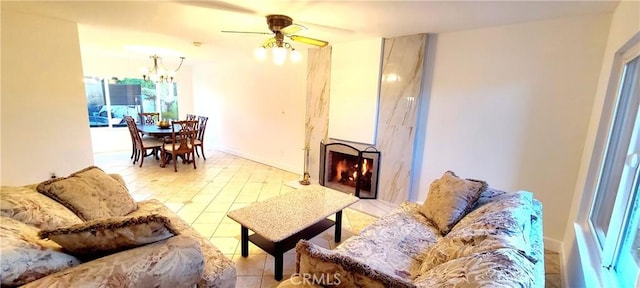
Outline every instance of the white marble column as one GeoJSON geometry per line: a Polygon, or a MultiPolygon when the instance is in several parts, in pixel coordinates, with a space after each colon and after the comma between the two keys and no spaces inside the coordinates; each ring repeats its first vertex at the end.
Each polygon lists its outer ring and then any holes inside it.
{"type": "Polygon", "coordinates": [[[317,183],[319,175],[320,151],[319,152],[320,141],[327,143],[328,137],[329,109],[330,78],[331,60],[331,46],[321,48],[312,48],[308,49],[307,84],[306,119],[305,128],[305,146],[310,149],[309,156],[309,170],[310,176],[313,182],[317,183]]]}
{"type": "Polygon", "coordinates": [[[423,77],[423,71],[427,34],[422,34],[399,37],[384,40],[384,47],[378,113],[378,121],[376,147],[381,153],[380,169],[378,189],[378,198],[393,203],[400,203],[409,199],[410,180],[415,137],[418,106],[423,77]]]}

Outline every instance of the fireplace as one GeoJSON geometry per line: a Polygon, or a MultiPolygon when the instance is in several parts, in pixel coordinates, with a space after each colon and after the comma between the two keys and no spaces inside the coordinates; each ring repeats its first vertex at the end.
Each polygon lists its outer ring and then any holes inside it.
{"type": "Polygon", "coordinates": [[[341,143],[332,143],[328,144],[320,143],[320,164],[319,179],[320,185],[347,193],[352,193],[357,197],[364,199],[377,199],[377,190],[379,166],[380,152],[373,147],[368,147],[364,150],[360,150],[352,146],[341,143]]]}

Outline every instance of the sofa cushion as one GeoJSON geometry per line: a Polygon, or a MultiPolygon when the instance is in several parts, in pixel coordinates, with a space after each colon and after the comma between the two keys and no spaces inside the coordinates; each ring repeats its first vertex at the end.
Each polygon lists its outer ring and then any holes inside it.
{"type": "Polygon", "coordinates": [[[137,205],[125,186],[96,166],[92,166],[74,173],[65,178],[59,178],[53,179],[40,183],[37,187],[38,192],[42,193],[64,205],[75,213],[85,221],[126,215],[131,212],[137,209],[137,205]]]}
{"type": "MultiPolygon", "coordinates": [[[[532,197],[530,192],[520,192],[505,195],[471,212],[466,216],[444,237],[434,245],[428,249],[420,270],[422,274],[436,266],[451,260],[467,256],[479,252],[504,248],[512,248],[520,251],[526,255],[531,255],[531,244],[529,238],[531,227],[531,205],[532,197]]],[[[532,257],[530,260],[535,261],[532,257]]]]}
{"type": "Polygon", "coordinates": [[[21,285],[66,268],[79,264],[80,262],[76,257],[64,253],[59,245],[53,242],[39,239],[37,235],[38,229],[13,219],[6,217],[0,217],[0,260],[1,264],[0,277],[2,286],[14,286],[21,285]]]}
{"type": "Polygon", "coordinates": [[[198,241],[205,259],[205,269],[201,280],[197,287],[234,287],[236,275],[235,263],[224,255],[209,239],[208,237],[204,237],[190,225],[161,202],[155,199],[151,199],[138,202],[139,209],[127,216],[138,216],[152,214],[160,214],[170,219],[172,226],[176,228],[180,235],[190,236],[198,241]]]}
{"type": "MultiPolygon", "coordinates": [[[[168,287],[172,288],[195,287],[202,275],[204,260],[197,241],[190,237],[181,235],[157,242],[89,261],[29,283],[23,288],[76,287],[168,287]]],[[[203,286],[206,287],[234,287],[230,286],[203,286]]]]}
{"type": "Polygon", "coordinates": [[[71,253],[80,257],[85,257],[96,258],[103,255],[135,247],[165,239],[178,234],[168,218],[155,214],[131,217],[129,216],[88,221],[88,222],[51,230],[41,230],[38,234],[42,239],[47,238],[52,240],[59,244],[71,253]]]}
{"type": "Polygon", "coordinates": [[[314,274],[312,279],[320,279],[314,284],[319,284],[325,286],[333,286],[337,284],[340,287],[414,287],[410,281],[404,273],[398,275],[392,271],[382,271],[377,269],[362,259],[347,255],[336,250],[330,250],[317,246],[310,242],[305,240],[300,240],[296,246],[296,271],[301,274],[314,274]]]}
{"type": "Polygon", "coordinates": [[[474,206],[480,195],[487,187],[486,182],[472,179],[462,179],[458,177],[451,171],[447,171],[441,178],[433,181],[430,186],[428,194],[421,211],[434,225],[443,235],[447,234],[454,225],[474,206]]]}
{"type": "Polygon", "coordinates": [[[83,221],[80,218],[64,206],[52,199],[36,191],[35,187],[21,186],[2,186],[0,189],[0,215],[34,226],[40,229],[53,229],[59,227],[80,223],[83,221]]]}
{"type": "Polygon", "coordinates": [[[520,287],[534,287],[534,283],[533,264],[517,250],[509,249],[500,249],[477,253],[450,261],[445,263],[425,272],[417,278],[414,283],[419,287],[520,287]]]}
{"type": "Polygon", "coordinates": [[[351,257],[368,265],[375,270],[395,275],[408,280],[415,278],[419,271],[425,251],[442,237],[439,232],[419,211],[421,206],[415,203],[405,202],[366,227],[357,235],[349,238],[341,243],[334,251],[351,257]]]}

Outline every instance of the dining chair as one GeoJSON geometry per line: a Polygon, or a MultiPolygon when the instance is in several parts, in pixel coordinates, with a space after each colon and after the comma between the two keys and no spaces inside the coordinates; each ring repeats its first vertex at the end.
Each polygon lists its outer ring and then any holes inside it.
{"type": "Polygon", "coordinates": [[[159,160],[158,152],[159,152],[162,146],[163,142],[162,140],[155,138],[142,138],[140,133],[136,125],[135,119],[130,116],[125,116],[125,120],[130,133],[133,145],[134,150],[134,154],[133,163],[134,164],[139,160],[140,162],[139,167],[142,167],[145,157],[149,156],[154,155],[157,160],[159,160]]]}
{"type": "Polygon", "coordinates": [[[199,157],[198,150],[197,148],[200,147],[200,149],[203,155],[202,155],[204,160],[206,160],[206,156],[205,156],[203,144],[205,131],[208,120],[208,116],[198,116],[198,123],[196,139],[194,142],[196,155],[199,157]]]}
{"type": "Polygon", "coordinates": [[[186,114],[186,120],[197,120],[197,115],[191,114],[186,114]]]}
{"type": "Polygon", "coordinates": [[[140,120],[140,124],[143,125],[155,125],[159,120],[160,113],[158,112],[142,112],[140,113],[139,114],[140,120]]]}
{"type": "Polygon", "coordinates": [[[196,169],[195,152],[195,147],[194,143],[196,138],[197,132],[196,127],[199,121],[189,120],[185,120],[181,121],[171,121],[172,125],[171,142],[163,142],[161,148],[161,158],[162,160],[160,166],[165,167],[168,162],[172,160],[174,167],[174,172],[177,172],[177,157],[179,156],[183,157],[183,163],[187,163],[191,162],[193,164],[193,168],[196,169]]]}

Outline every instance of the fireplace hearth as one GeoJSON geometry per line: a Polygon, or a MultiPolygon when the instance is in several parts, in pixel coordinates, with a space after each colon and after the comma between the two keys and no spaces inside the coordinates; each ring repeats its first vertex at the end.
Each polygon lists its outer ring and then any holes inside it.
{"type": "Polygon", "coordinates": [[[380,152],[373,147],[368,147],[364,150],[360,150],[352,146],[341,143],[335,143],[325,144],[320,142],[320,164],[319,179],[321,185],[343,192],[353,194],[357,197],[364,199],[377,199],[377,190],[379,166],[380,152]]]}

